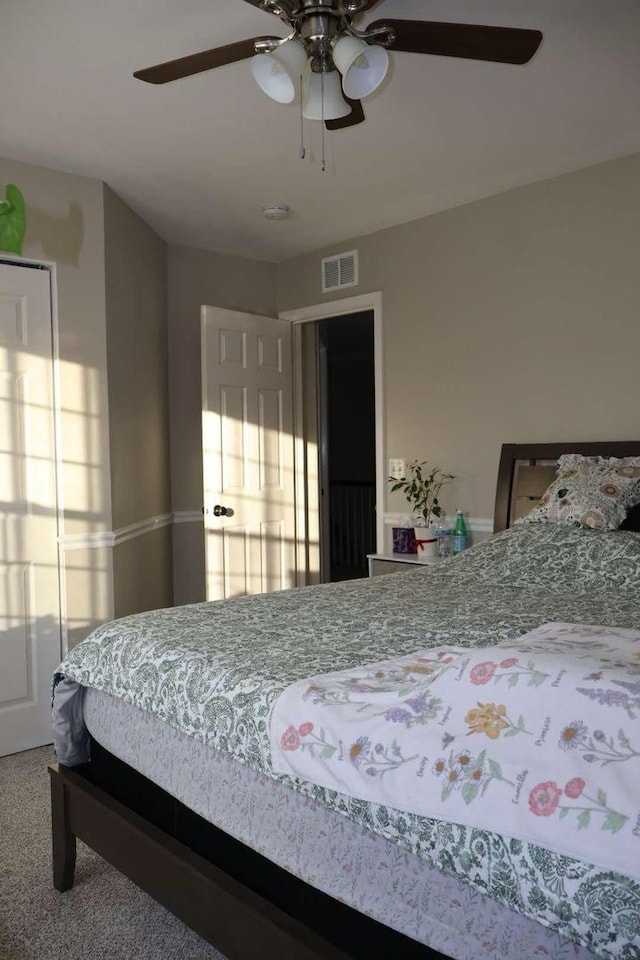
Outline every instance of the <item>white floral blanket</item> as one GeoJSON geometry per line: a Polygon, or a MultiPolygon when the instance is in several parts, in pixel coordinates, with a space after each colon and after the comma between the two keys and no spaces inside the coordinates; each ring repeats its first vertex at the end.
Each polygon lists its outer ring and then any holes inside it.
{"type": "Polygon", "coordinates": [[[292,684],[278,698],[271,717],[272,769],[360,799],[450,822],[491,830],[640,878],[640,631],[566,623],[550,623],[484,651],[447,645],[353,669],[329,673],[292,684]]]}

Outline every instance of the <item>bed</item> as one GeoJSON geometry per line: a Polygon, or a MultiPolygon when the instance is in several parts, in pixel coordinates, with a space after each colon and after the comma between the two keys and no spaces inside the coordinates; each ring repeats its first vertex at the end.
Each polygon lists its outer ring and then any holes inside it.
{"type": "Polygon", "coordinates": [[[493,957],[638,957],[640,948],[640,885],[635,878],[559,854],[550,861],[542,847],[442,820],[412,816],[289,776],[271,776],[264,746],[266,724],[284,675],[289,681],[379,661],[379,645],[399,656],[455,639],[467,650],[515,641],[546,622],[606,624],[619,632],[640,628],[640,539],[637,509],[626,510],[622,529],[607,533],[554,523],[510,524],[533,509],[555,474],[560,455],[626,458],[640,456],[640,443],[506,445],[502,448],[496,497],[495,537],[438,567],[343,584],[158,612],[106,626],[68,663],[58,684],[57,743],[74,730],[51,768],[54,886],[64,892],[74,883],[75,839],[79,837],[233,960],[263,956],[332,960],[366,957],[486,959],[493,957]],[[153,664],[138,660],[138,643],[120,648],[120,637],[128,630],[166,635],[166,624],[192,637],[179,658],[200,657],[197,636],[211,630],[212,618],[230,636],[224,696],[197,695],[204,673],[193,673],[190,707],[178,718],[172,680],[176,661],[172,643],[165,641],[158,663],[170,664],[159,682],[153,664]],[[263,682],[257,685],[242,670],[246,643],[261,650],[263,682]],[[207,701],[213,732],[203,733],[197,704],[207,701]],[[314,655],[291,654],[305,635],[314,655]],[[133,662],[136,683],[126,679],[122,658],[133,662]],[[110,659],[97,682],[96,665],[107,649],[110,659]],[[518,887],[521,870],[528,871],[526,896],[518,887]],[[293,631],[297,641],[288,647],[282,638],[293,631]],[[593,907],[608,896],[608,910],[593,907]]]}

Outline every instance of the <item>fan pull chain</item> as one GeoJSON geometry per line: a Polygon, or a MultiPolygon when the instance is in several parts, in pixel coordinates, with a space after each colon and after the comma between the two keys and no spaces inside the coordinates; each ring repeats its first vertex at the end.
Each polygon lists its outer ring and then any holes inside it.
{"type": "Polygon", "coordinates": [[[303,80],[301,75],[300,80],[300,144],[299,159],[304,160],[306,156],[306,149],[304,143],[304,130],[303,107],[303,80]]]}
{"type": "Polygon", "coordinates": [[[324,98],[324,70],[321,74],[321,116],[322,138],[322,152],[321,169],[324,173],[326,169],[325,152],[325,130],[324,107],[325,103],[324,98]]]}

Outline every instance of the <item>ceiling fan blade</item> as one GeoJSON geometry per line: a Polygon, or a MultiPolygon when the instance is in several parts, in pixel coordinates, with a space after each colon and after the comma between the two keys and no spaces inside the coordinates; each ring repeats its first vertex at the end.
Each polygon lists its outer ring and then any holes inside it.
{"type": "Polygon", "coordinates": [[[134,72],[133,77],[154,84],[162,84],[252,57],[255,53],[255,45],[257,41],[280,41],[282,38],[270,37],[257,37],[219,47],[139,70],[134,72]]]}
{"type": "Polygon", "coordinates": [[[338,119],[325,121],[325,125],[328,130],[336,130],[350,127],[361,123],[365,120],[365,116],[361,101],[352,99],[345,96],[345,99],[352,108],[351,113],[344,117],[338,119]]]}
{"type": "Polygon", "coordinates": [[[538,48],[542,39],[542,33],[536,30],[457,23],[403,20],[380,20],[369,25],[368,30],[385,26],[391,28],[396,38],[386,46],[389,50],[517,64],[523,64],[529,61],[538,48]]]}

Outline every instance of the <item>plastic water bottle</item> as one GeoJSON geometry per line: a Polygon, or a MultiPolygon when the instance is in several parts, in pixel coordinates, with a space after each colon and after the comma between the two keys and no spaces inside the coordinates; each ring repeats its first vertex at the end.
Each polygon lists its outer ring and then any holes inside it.
{"type": "Polygon", "coordinates": [[[468,533],[462,510],[458,509],[456,513],[456,518],[453,533],[453,554],[456,555],[465,549],[468,544],[468,533]]]}
{"type": "Polygon", "coordinates": [[[436,531],[436,554],[438,558],[445,558],[451,555],[451,530],[443,524],[441,522],[436,531]]]}

